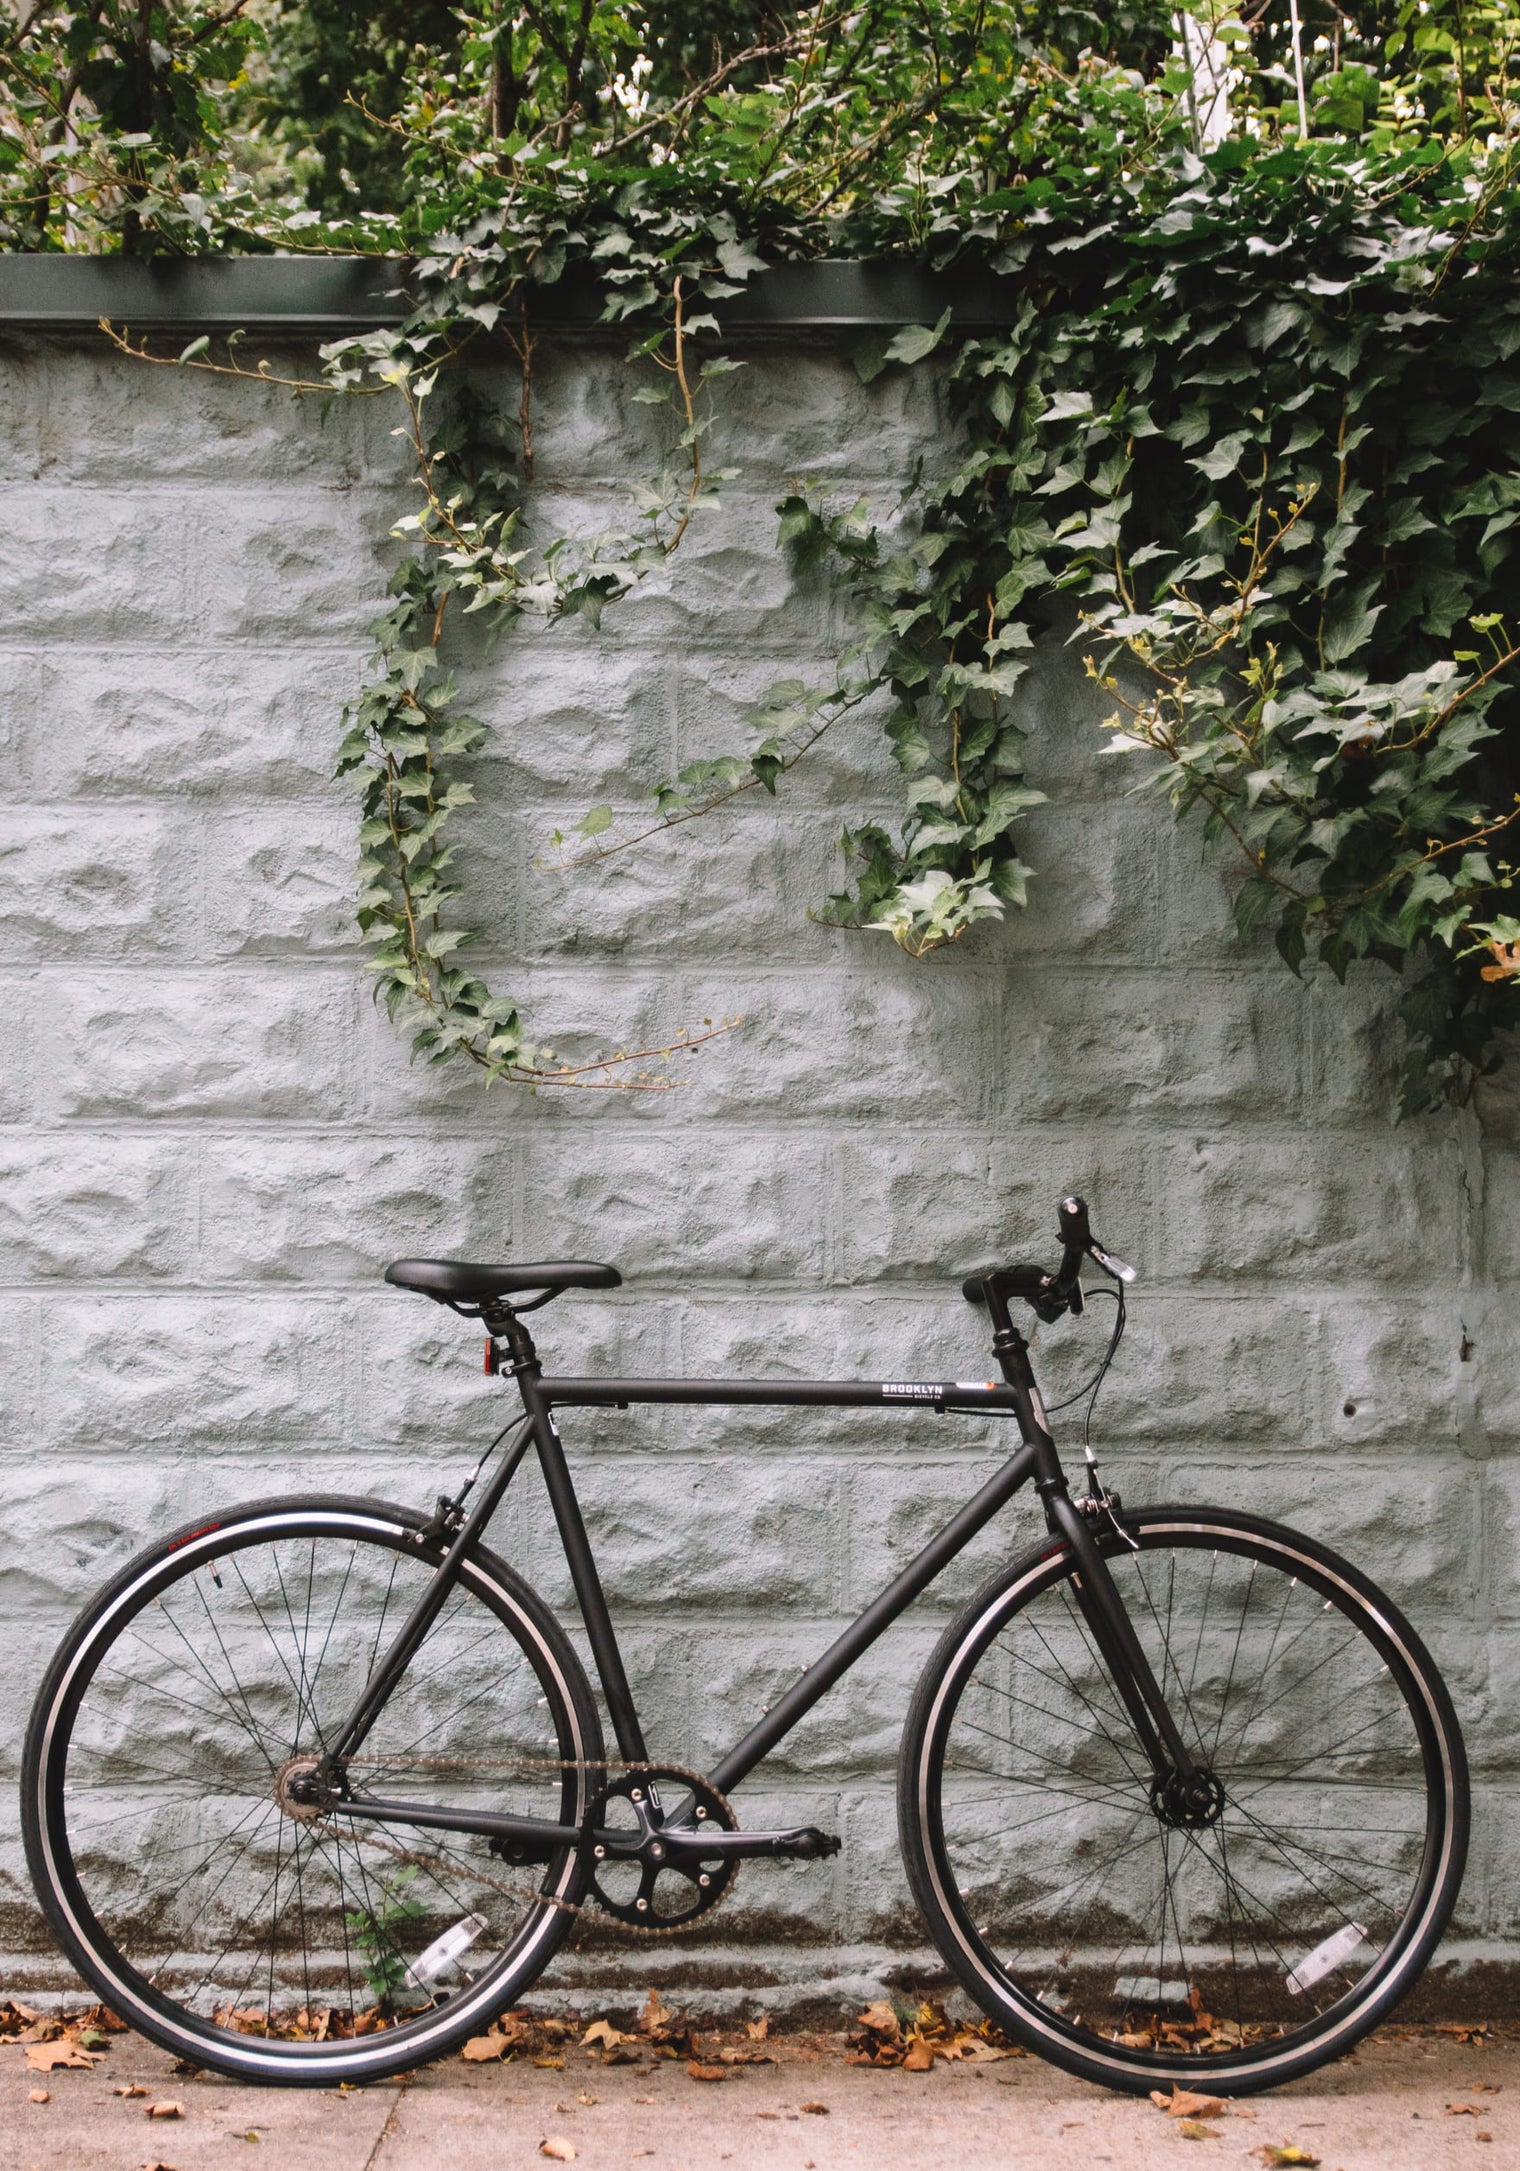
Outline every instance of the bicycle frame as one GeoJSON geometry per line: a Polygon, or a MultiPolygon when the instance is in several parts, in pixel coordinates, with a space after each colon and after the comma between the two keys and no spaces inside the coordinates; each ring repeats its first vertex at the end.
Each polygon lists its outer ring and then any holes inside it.
{"type": "MultiPolygon", "coordinates": [[[[1074,1551],[1078,1568],[1072,1587],[1159,1786],[1196,1771],[1117,1591],[1086,1516],[1071,1497],[1022,1336],[1009,1318],[1006,1303],[989,1290],[1002,1382],[765,1381],[563,1377],[543,1374],[530,1333],[514,1311],[487,1313],[489,1370],[508,1369],[521,1394],[525,1415],[505,1455],[471,1512],[442,1525],[450,1542],[442,1562],[313,1774],[327,1811],[367,1821],[456,1830],[506,1841],[544,1855],[587,1841],[586,1831],[546,1820],[349,1796],[338,1786],[345,1758],[355,1755],[445,1602],[467,1553],[494,1513],[530,1444],[537,1452],[621,1757],[637,1765],[649,1755],[555,1418],[556,1409],[660,1405],[849,1407],[1003,1415],[1015,1419],[1022,1440],[1015,1453],[712,1768],[709,1783],[725,1794],[741,1782],[1027,1482],[1039,1492],[1052,1536],[1074,1551]],[[499,1365],[498,1335],[512,1355],[510,1368],[499,1365]]],[[[768,1835],[707,1832],[704,1846],[730,1839],[726,1853],[766,1852],[768,1835]]]]}

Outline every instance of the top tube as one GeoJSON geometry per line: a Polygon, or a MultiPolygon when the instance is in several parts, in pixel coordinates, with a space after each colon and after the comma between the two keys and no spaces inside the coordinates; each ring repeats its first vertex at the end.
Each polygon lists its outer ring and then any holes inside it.
{"type": "Polygon", "coordinates": [[[907,1408],[1017,1415],[1014,1388],[1001,1381],[807,1381],[560,1377],[544,1374],[537,1385],[544,1402],[563,1407],[626,1407],[634,1402],[709,1405],[782,1405],[907,1408]]]}

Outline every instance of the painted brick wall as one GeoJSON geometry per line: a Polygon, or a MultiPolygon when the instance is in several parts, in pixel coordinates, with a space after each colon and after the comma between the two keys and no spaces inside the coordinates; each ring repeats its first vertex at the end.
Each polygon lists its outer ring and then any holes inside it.
{"type": "MultiPolygon", "coordinates": [[[[429,1502],[494,1426],[500,1391],[480,1379],[475,1334],[377,1279],[398,1253],[602,1256],[626,1275],[615,1298],[566,1298],[541,1324],[554,1367],[939,1377],[983,1368],[983,1331],[955,1288],[972,1265],[1049,1248],[1053,1198],[1073,1185],[1144,1275],[1101,1432],[1127,1498],[1203,1497],[1275,1511],[1341,1543],[1408,1607],[1449,1671],[1473,1748],[1480,1800],[1461,1939],[1469,1952],[1516,1950],[1520,1483],[1520,1066],[1460,1114],[1396,1126],[1391,980],[1297,986],[1263,945],[1233,935],[1225,876],[1108,758],[1076,657],[1053,643],[1027,684],[1031,778],[1052,795],[1025,832],[1037,875],[1028,912],[925,964],[812,925],[844,809],[893,805],[893,778],[869,723],[845,724],[773,804],[755,799],[605,869],[563,875],[533,867],[552,827],[604,796],[630,806],[678,761],[728,744],[744,700],[778,677],[824,670],[843,629],[837,601],[789,574],[773,546],[772,500],[793,474],[889,494],[911,459],[947,441],[926,376],[863,387],[826,347],[757,345],[725,391],[719,455],[745,471],[660,580],[605,621],[456,651],[470,701],[495,723],[465,837],[494,967],[562,1050],[665,1034],[721,1011],[748,1019],[672,1096],[485,1094],[465,1071],[420,1071],[370,1004],[348,930],[353,810],[330,776],[335,727],[408,494],[391,412],[357,402],[328,415],[252,386],[146,370],[83,344],[31,342],[3,352],[0,701],[10,808],[0,835],[0,1272],[4,1747],[8,1773],[44,1656],[83,1595],[170,1519],[300,1484],[429,1502]]],[[[993,1436],[963,1421],[844,1412],[609,1416],[566,1427],[657,1751],[689,1763],[711,1759],[991,1465],[993,1436]]],[[[918,1940],[892,1836],[891,1767],[908,1687],[948,1609],[1032,1523],[997,1528],[743,1791],[747,1817],[819,1818],[847,1838],[838,1863],[747,1871],[730,1911],[691,1954],[594,1944],[558,1963],[561,1986],[610,1975],[809,1992],[913,1976],[918,1940]]],[[[541,361],[537,432],[544,522],[599,526],[660,452],[616,353],[583,343],[541,361]]],[[[557,1601],[568,1595],[532,1488],[507,1517],[506,1550],[557,1601]]],[[[0,1859],[10,1945],[29,1936],[16,1847],[0,1859]]],[[[1051,1331],[1038,1354],[1057,1388],[1091,1345],[1051,1331]]]]}

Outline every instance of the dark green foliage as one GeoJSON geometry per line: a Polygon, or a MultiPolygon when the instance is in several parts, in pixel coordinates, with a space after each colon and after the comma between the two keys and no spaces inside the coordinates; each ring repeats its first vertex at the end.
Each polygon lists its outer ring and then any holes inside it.
{"type": "Polygon", "coordinates": [[[235,133],[251,132],[308,207],[346,219],[357,209],[395,214],[405,199],[404,140],[381,124],[395,119],[420,71],[452,61],[462,36],[459,16],[444,0],[301,0],[275,7],[266,18],[266,46],[232,100],[228,123],[235,133]]]}

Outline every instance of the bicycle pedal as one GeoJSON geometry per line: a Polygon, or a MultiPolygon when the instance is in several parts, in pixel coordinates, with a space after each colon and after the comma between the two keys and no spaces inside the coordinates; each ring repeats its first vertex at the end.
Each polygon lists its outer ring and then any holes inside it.
{"type": "Polygon", "coordinates": [[[771,1850],[777,1857],[804,1860],[815,1860],[839,1854],[842,1848],[841,1838],[813,1826],[807,1826],[776,1835],[771,1850]]]}

